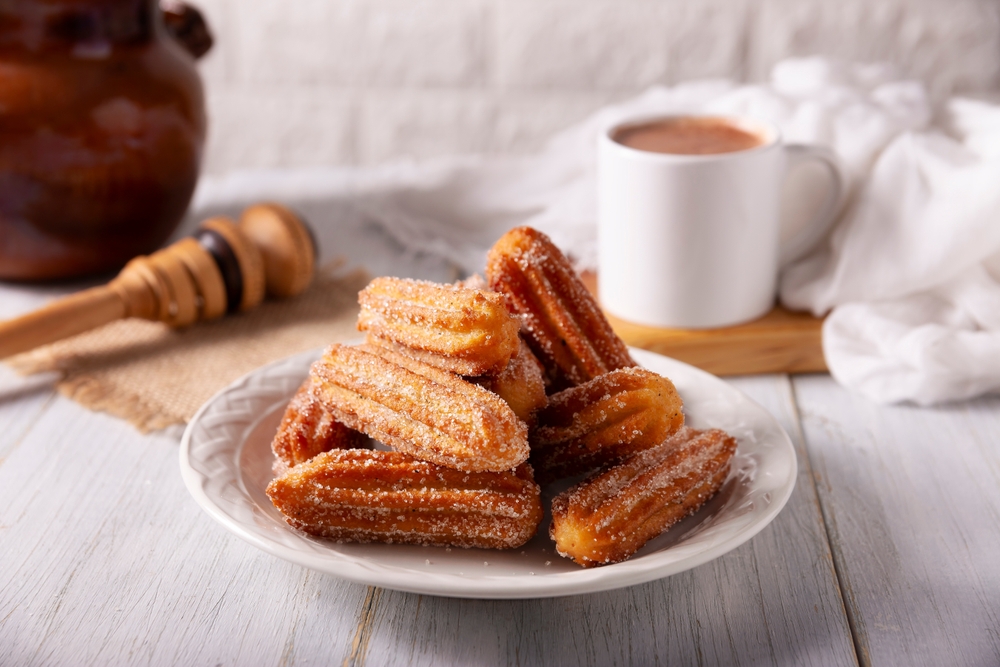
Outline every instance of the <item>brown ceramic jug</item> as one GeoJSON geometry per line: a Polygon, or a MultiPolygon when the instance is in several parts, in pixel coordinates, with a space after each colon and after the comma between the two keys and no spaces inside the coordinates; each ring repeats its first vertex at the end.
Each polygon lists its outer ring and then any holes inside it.
{"type": "Polygon", "coordinates": [[[37,280],[74,277],[115,270],[135,255],[150,252],[162,244],[180,222],[195,187],[206,129],[203,89],[193,62],[211,43],[199,14],[179,4],[161,9],[155,0],[3,0],[0,4],[0,279],[37,280]]]}

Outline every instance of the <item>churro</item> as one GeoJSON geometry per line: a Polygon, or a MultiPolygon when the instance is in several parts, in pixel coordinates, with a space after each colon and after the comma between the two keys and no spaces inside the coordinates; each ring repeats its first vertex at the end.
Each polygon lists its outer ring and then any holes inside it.
{"type": "Polygon", "coordinates": [[[311,374],[318,382],[317,395],[323,400],[325,408],[340,422],[398,450],[437,464],[471,472],[511,470],[528,458],[527,427],[500,397],[455,375],[378,346],[364,345],[353,347],[333,344],[312,367],[311,374]]]}
{"type": "Polygon", "coordinates": [[[303,462],[324,451],[365,447],[368,443],[367,437],[335,420],[315,394],[315,381],[309,377],[300,387],[287,406],[282,419],[272,443],[272,450],[276,458],[274,470],[277,475],[289,468],[303,462]]]}
{"type": "Polygon", "coordinates": [[[525,464],[513,471],[468,473],[421,461],[403,453],[368,450],[335,450],[322,453],[273,480],[267,488],[267,495],[291,526],[313,535],[355,542],[378,542],[505,549],[521,546],[534,535],[543,515],[538,486],[532,481],[530,467],[525,464]]]}
{"type": "Polygon", "coordinates": [[[684,424],[681,399],[670,380],[648,370],[630,367],[615,370],[584,383],[549,396],[548,405],[537,414],[537,424],[530,434],[531,461],[538,480],[543,483],[556,479],[582,474],[603,466],[613,464],[638,451],[657,445],[684,424]]]}
{"type": "Polygon", "coordinates": [[[512,311],[522,318],[522,334],[546,369],[553,391],[580,384],[614,369],[636,365],[630,356],[625,345],[613,330],[597,304],[563,254],[546,235],[529,227],[520,227],[510,231],[498,240],[488,254],[486,269],[487,279],[493,289],[504,294],[512,311]]]}
{"type": "Polygon", "coordinates": [[[509,313],[503,296],[487,290],[471,289],[455,285],[444,285],[423,281],[384,277],[373,280],[359,295],[360,310],[358,328],[369,333],[370,342],[389,345],[403,352],[409,352],[424,362],[461,375],[479,375],[501,371],[517,351],[519,321],[509,313]]]}
{"type": "Polygon", "coordinates": [[[561,494],[553,500],[550,533],[558,552],[585,567],[589,567],[622,561],[631,556],[647,542],[699,508],[718,491],[728,474],[730,461],[736,449],[736,440],[720,430],[699,431],[685,427],[661,445],[642,451],[618,465],[603,471],[561,494]]]}
{"type": "Polygon", "coordinates": [[[496,375],[470,378],[470,380],[496,394],[508,404],[519,418],[530,426],[535,420],[535,413],[547,404],[543,375],[544,369],[525,343],[522,341],[518,351],[502,372],[496,375]]]}

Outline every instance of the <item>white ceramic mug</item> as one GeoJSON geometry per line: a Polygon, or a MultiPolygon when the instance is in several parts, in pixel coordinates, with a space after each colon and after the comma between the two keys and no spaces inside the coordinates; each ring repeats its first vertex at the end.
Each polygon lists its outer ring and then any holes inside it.
{"type": "Polygon", "coordinates": [[[784,144],[775,125],[744,117],[713,117],[760,138],[760,145],[744,150],[704,155],[653,152],[629,147],[613,139],[624,128],[670,119],[662,117],[631,120],[608,129],[598,140],[598,283],[602,304],[611,314],[635,323],[674,328],[716,328],[754,320],[770,311],[774,306],[779,268],[809,250],[826,232],[841,207],[845,183],[838,160],[831,151],[817,146],[784,144]],[[786,175],[796,164],[813,160],[826,167],[831,179],[828,197],[814,218],[786,241],[781,241],[781,198],[786,175]]]}

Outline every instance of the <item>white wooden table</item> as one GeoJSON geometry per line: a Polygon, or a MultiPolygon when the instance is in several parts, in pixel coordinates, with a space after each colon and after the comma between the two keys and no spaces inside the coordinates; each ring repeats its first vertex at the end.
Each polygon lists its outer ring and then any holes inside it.
{"type": "MultiPolygon", "coordinates": [[[[530,601],[487,601],[435,598],[349,583],[272,558],[233,536],[207,516],[188,495],[178,471],[178,433],[142,435],[125,422],[86,410],[53,392],[52,378],[20,378],[0,365],[0,665],[652,665],[1000,665],[1000,398],[986,398],[942,408],[880,407],[846,391],[826,375],[742,377],[730,381],[772,412],[792,437],[799,455],[798,483],[789,504],[769,527],[743,546],[700,568],[655,582],[606,593],[530,601]]],[[[447,270],[421,258],[401,257],[388,241],[371,268],[441,279],[447,270]]],[[[33,307],[59,290],[0,286],[0,317],[9,317],[33,307]]]]}

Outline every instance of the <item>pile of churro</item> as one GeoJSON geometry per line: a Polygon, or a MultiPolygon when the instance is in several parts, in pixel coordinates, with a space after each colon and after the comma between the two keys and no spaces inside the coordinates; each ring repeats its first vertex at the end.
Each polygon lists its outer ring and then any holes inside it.
{"type": "Polygon", "coordinates": [[[368,336],[362,345],[330,345],[288,405],[272,444],[276,473],[266,492],[290,526],[310,534],[346,541],[510,549],[522,546],[536,535],[544,515],[540,485],[572,478],[582,479],[552,499],[550,535],[559,553],[585,567],[620,562],[710,499],[726,479],[737,442],[721,430],[700,431],[685,426],[681,399],[670,379],[638,367],[563,253],[541,232],[522,226],[504,235],[489,252],[485,277],[450,285],[394,278],[376,278],[360,294],[358,328],[368,336]],[[373,440],[392,450],[373,449],[373,440]]]}

